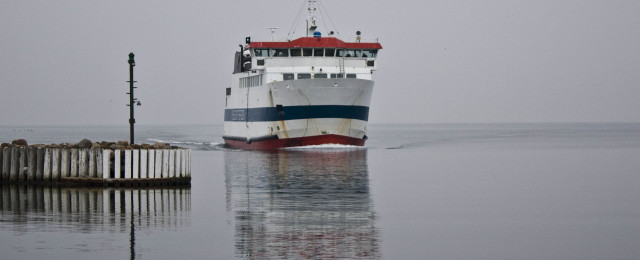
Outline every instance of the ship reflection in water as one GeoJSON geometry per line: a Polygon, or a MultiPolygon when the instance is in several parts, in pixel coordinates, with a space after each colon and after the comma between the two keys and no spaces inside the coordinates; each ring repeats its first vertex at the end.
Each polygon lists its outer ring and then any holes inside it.
{"type": "Polygon", "coordinates": [[[227,210],[234,219],[236,254],[241,257],[259,258],[335,258],[346,259],[359,258],[368,259],[380,257],[379,246],[379,232],[375,225],[375,214],[369,191],[366,149],[347,150],[335,149],[331,150],[280,151],[271,153],[240,151],[229,151],[225,153],[225,171],[227,210]]]}
{"type": "Polygon", "coordinates": [[[125,232],[131,231],[131,240],[135,239],[134,230],[186,226],[190,225],[190,219],[188,215],[191,207],[190,188],[176,189],[138,189],[96,188],[70,188],[14,185],[0,185],[0,213],[4,221],[12,223],[11,228],[16,231],[29,232],[29,228],[40,227],[50,231],[63,230],[73,232],[106,231],[125,232]]]}

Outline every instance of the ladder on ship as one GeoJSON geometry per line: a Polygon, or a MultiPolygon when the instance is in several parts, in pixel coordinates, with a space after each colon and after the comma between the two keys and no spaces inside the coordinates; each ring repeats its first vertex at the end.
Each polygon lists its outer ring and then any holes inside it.
{"type": "Polygon", "coordinates": [[[345,73],[344,64],[344,58],[341,57],[339,60],[339,64],[340,74],[344,75],[343,76],[343,78],[345,73]]]}

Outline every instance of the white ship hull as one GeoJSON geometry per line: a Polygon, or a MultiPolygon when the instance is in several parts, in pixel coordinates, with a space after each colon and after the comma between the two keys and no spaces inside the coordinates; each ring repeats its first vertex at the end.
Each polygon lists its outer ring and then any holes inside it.
{"type": "Polygon", "coordinates": [[[309,79],[278,81],[261,86],[232,89],[227,101],[227,107],[225,111],[224,138],[228,143],[233,142],[235,147],[246,148],[269,149],[282,147],[315,144],[332,143],[363,145],[366,138],[366,126],[368,119],[369,106],[373,89],[373,81],[361,79],[309,79]]]}

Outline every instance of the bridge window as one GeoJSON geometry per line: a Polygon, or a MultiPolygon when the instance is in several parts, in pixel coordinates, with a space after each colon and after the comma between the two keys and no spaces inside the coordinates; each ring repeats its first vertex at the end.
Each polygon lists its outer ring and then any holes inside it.
{"type": "Polygon", "coordinates": [[[309,73],[298,73],[298,79],[307,79],[311,78],[311,74],[309,73]]]}
{"type": "Polygon", "coordinates": [[[362,57],[369,58],[375,58],[377,55],[377,50],[362,50],[362,57]]]}
{"type": "Polygon", "coordinates": [[[294,74],[292,73],[284,73],[283,76],[283,80],[293,80],[294,78],[294,74]]]}
{"type": "Polygon", "coordinates": [[[313,52],[313,49],[308,48],[304,48],[303,51],[303,56],[307,57],[311,57],[313,52]]]}
{"type": "Polygon", "coordinates": [[[256,57],[266,57],[270,54],[267,52],[270,50],[266,49],[255,49],[254,52],[256,57]]]}
{"type": "Polygon", "coordinates": [[[289,56],[288,49],[273,49],[273,57],[287,57],[289,56]]]}
{"type": "Polygon", "coordinates": [[[293,48],[295,49],[291,49],[290,52],[292,57],[296,57],[301,56],[301,49],[297,48],[293,48]]]}
{"type": "Polygon", "coordinates": [[[314,73],[314,78],[327,78],[327,74],[325,73],[316,73],[315,75],[314,73]]]}
{"type": "Polygon", "coordinates": [[[344,78],[344,74],[337,74],[333,73],[329,76],[331,76],[331,78],[344,78]]]}
{"type": "Polygon", "coordinates": [[[335,56],[340,57],[344,57],[346,54],[346,50],[344,49],[338,49],[337,51],[337,55],[335,56]]]}
{"type": "Polygon", "coordinates": [[[346,50],[346,54],[345,57],[357,57],[355,51],[356,50],[346,50]]]}
{"type": "Polygon", "coordinates": [[[325,56],[328,57],[334,57],[335,55],[335,49],[325,49],[325,56]]]}
{"type": "Polygon", "coordinates": [[[322,48],[318,49],[314,49],[314,56],[317,57],[323,57],[324,55],[324,49],[320,49],[322,48]]]}

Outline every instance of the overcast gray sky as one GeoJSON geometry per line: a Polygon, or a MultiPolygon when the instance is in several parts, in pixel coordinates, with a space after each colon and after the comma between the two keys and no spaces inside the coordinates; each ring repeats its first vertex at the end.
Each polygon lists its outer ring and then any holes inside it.
{"type": "MultiPolygon", "coordinates": [[[[438,1],[324,0],[324,4],[342,36],[351,36],[359,29],[366,37],[379,39],[383,46],[374,75],[375,85],[369,118],[372,123],[515,122],[640,122],[640,1],[562,0],[523,1],[515,0],[438,1]]],[[[280,27],[278,34],[288,33],[301,4],[301,0],[187,1],[0,0],[0,125],[48,125],[127,124],[128,52],[136,53],[135,76],[139,87],[135,94],[144,104],[136,109],[137,124],[211,124],[223,122],[224,91],[230,84],[233,55],[246,36],[269,37],[268,27],[280,27]]]]}

